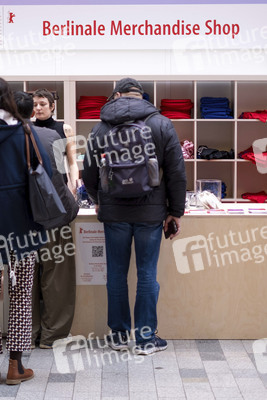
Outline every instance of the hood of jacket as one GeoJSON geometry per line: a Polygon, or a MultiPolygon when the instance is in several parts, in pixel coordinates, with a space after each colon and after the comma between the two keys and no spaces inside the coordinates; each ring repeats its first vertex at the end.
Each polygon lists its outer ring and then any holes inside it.
{"type": "Polygon", "coordinates": [[[11,136],[16,132],[18,131],[18,129],[21,125],[21,123],[17,123],[19,124],[13,125],[0,124],[0,144],[4,142],[11,136]]]}
{"type": "Polygon", "coordinates": [[[100,117],[102,121],[115,125],[123,123],[129,121],[140,119],[144,119],[154,112],[159,111],[155,106],[146,100],[132,97],[124,97],[124,96],[117,99],[111,101],[104,105],[101,109],[100,117]]]}

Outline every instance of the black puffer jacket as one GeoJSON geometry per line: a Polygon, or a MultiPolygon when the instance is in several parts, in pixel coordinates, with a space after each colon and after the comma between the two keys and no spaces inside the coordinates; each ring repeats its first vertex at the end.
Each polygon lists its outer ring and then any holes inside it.
{"type": "Polygon", "coordinates": [[[186,181],[184,161],[178,137],[171,121],[167,118],[158,113],[154,115],[147,121],[147,125],[151,128],[153,137],[156,147],[156,151],[160,167],[163,171],[163,176],[160,186],[155,188],[146,196],[138,198],[126,199],[113,198],[102,192],[99,177],[99,168],[97,167],[96,158],[100,151],[97,147],[96,134],[101,140],[113,124],[114,126],[129,120],[144,119],[158,110],[150,103],[146,100],[128,97],[121,97],[107,103],[102,107],[100,116],[102,121],[94,127],[91,138],[88,142],[88,151],[84,161],[83,179],[89,195],[95,203],[99,205],[98,219],[103,222],[141,222],[156,223],[165,220],[167,213],[180,218],[184,213],[186,186],[186,181]]]}

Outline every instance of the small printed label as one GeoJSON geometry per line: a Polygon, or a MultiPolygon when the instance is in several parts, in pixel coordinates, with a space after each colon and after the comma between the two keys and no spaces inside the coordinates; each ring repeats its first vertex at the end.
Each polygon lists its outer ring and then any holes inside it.
{"type": "Polygon", "coordinates": [[[122,185],[129,185],[134,183],[134,182],[133,178],[128,178],[130,179],[126,179],[122,180],[122,185]]]}

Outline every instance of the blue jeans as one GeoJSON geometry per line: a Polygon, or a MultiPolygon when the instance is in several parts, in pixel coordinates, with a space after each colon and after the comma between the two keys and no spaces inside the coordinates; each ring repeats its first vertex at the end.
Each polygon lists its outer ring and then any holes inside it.
{"type": "Polygon", "coordinates": [[[162,223],[158,224],[136,223],[104,223],[106,244],[107,266],[108,319],[108,325],[114,332],[129,333],[131,329],[131,319],[128,295],[128,286],[127,279],[130,261],[132,238],[134,238],[137,270],[137,288],[135,305],[134,310],[135,330],[136,344],[152,340],[157,326],[157,314],[156,309],[159,292],[159,285],[157,281],[157,265],[159,254],[162,235],[162,223]]]}

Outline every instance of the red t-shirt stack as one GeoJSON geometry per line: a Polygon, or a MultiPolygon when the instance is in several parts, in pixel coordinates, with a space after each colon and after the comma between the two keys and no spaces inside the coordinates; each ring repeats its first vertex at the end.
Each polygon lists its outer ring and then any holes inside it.
{"type": "Polygon", "coordinates": [[[161,114],[171,119],[190,119],[191,117],[191,109],[193,108],[193,104],[191,100],[189,99],[162,99],[161,102],[161,114]]]}
{"type": "Polygon", "coordinates": [[[81,119],[99,119],[100,117],[100,112],[101,108],[107,101],[107,97],[105,96],[81,96],[77,104],[78,114],[78,118],[81,119]]]}

